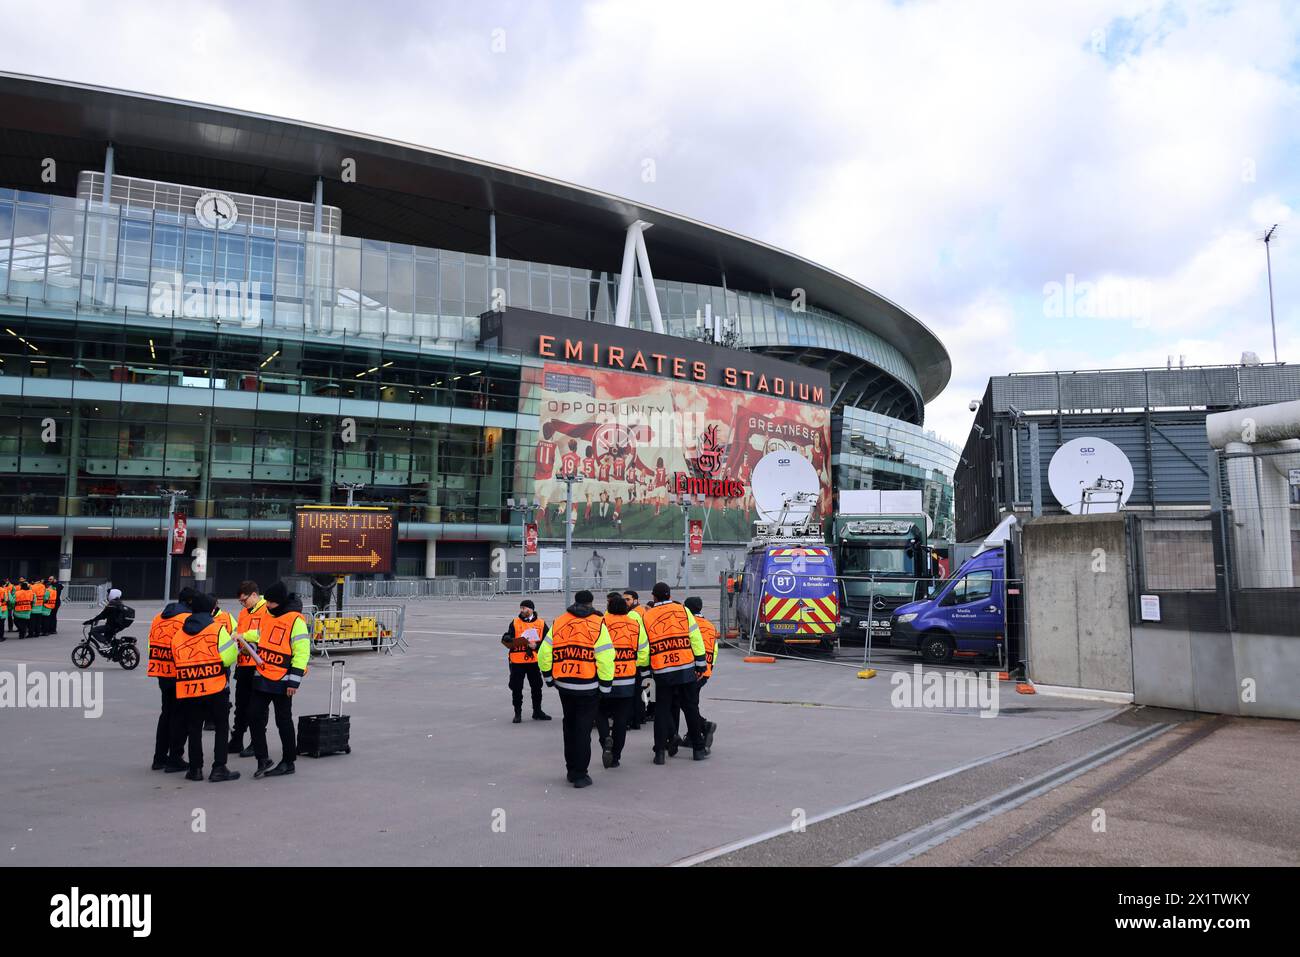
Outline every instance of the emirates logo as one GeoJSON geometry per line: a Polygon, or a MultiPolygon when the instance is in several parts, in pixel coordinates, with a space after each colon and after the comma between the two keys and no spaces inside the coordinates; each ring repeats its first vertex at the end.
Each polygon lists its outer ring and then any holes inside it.
{"type": "Polygon", "coordinates": [[[696,465],[699,472],[706,477],[711,478],[716,477],[722,466],[725,450],[717,441],[717,424],[707,426],[700,438],[696,465]]]}

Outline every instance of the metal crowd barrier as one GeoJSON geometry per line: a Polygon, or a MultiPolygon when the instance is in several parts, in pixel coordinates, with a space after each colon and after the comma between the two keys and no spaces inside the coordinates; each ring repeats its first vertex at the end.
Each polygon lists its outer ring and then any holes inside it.
{"type": "Polygon", "coordinates": [[[346,603],[342,613],[333,607],[319,608],[313,605],[306,608],[304,613],[307,618],[314,652],[328,659],[332,651],[367,649],[390,654],[395,650],[407,651],[407,644],[404,637],[405,606],[398,604],[346,603]]]}
{"type": "Polygon", "coordinates": [[[70,583],[64,586],[61,597],[62,601],[68,603],[82,603],[98,605],[106,604],[109,585],[105,583],[96,584],[86,583],[70,583]]]}
{"type": "MultiPolygon", "coordinates": [[[[887,627],[896,606],[914,599],[896,594],[901,583],[918,595],[938,596],[950,580],[882,578],[863,576],[828,576],[787,573],[744,582],[745,588],[758,590],[757,600],[732,594],[723,623],[722,634],[735,633],[734,643],[752,654],[787,656],[805,645],[810,655],[859,660],[862,667],[927,659],[922,647],[894,643],[887,627]],[[806,579],[814,580],[817,587],[832,581],[834,592],[834,610],[804,598],[806,579]],[[788,637],[771,629],[772,615],[788,630],[788,637]],[[856,594],[852,604],[846,599],[850,591],[856,594]]],[[[1023,641],[1023,582],[1018,579],[991,577],[980,583],[990,590],[968,600],[944,602],[941,607],[952,609],[951,620],[975,623],[971,616],[984,608],[1001,621],[989,621],[987,633],[977,628],[961,631],[932,629],[926,633],[948,640],[949,652],[945,666],[1007,672],[1013,650],[1021,657],[1026,653],[1023,641]]]]}
{"type": "Polygon", "coordinates": [[[434,578],[430,579],[363,580],[354,579],[349,581],[344,602],[350,599],[426,599],[433,598],[450,599],[490,599],[497,596],[497,582],[491,579],[434,578]]]}

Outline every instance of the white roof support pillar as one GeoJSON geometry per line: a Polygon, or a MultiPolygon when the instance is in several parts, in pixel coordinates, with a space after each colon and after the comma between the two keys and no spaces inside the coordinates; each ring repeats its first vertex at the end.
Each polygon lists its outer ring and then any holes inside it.
{"type": "Polygon", "coordinates": [[[646,296],[653,331],[659,334],[666,332],[653,282],[653,278],[643,234],[652,224],[639,220],[629,225],[627,232],[615,314],[615,326],[629,327],[632,301],[632,291],[636,276],[636,268],[639,263],[643,290],[646,296]]]}

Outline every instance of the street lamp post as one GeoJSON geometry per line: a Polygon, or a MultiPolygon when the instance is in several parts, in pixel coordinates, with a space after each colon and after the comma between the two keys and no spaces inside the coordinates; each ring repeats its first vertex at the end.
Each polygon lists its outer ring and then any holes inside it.
{"type": "Polygon", "coordinates": [[[165,549],[164,602],[170,601],[173,557],[172,553],[175,518],[178,500],[186,496],[186,492],[181,489],[161,488],[159,494],[169,501],[167,526],[164,531],[165,549]]]}
{"type": "Polygon", "coordinates": [[[689,563],[690,551],[690,515],[691,503],[689,495],[683,494],[678,502],[683,514],[683,544],[682,567],[682,586],[685,591],[690,591],[690,567],[689,563]]]}
{"type": "Polygon", "coordinates": [[[572,534],[574,522],[572,515],[572,505],[573,485],[582,483],[585,479],[581,473],[575,473],[558,476],[556,481],[563,482],[566,486],[564,566],[563,572],[564,590],[564,599],[569,601],[570,595],[572,534]]]}
{"type": "Polygon", "coordinates": [[[355,492],[366,487],[366,483],[338,483],[339,487],[345,489],[347,493],[347,500],[346,505],[351,508],[355,503],[354,499],[355,492]]]}
{"type": "MultiPolygon", "coordinates": [[[[334,600],[336,613],[341,616],[344,602],[344,594],[346,587],[347,575],[335,575],[335,591],[334,600]]],[[[352,508],[355,504],[355,492],[366,487],[366,483],[336,483],[341,488],[345,489],[347,493],[346,505],[352,508]]]]}
{"type": "Polygon", "coordinates": [[[525,592],[527,579],[526,571],[527,559],[527,524],[532,518],[532,513],[541,506],[535,498],[530,502],[524,499],[507,498],[507,506],[511,511],[519,514],[521,527],[521,553],[520,574],[521,594],[525,592]]]}
{"type": "Polygon", "coordinates": [[[1271,256],[1270,249],[1272,237],[1278,225],[1274,224],[1263,236],[1266,252],[1266,266],[1267,270],[1272,338],[1274,357],[1274,363],[1278,362],[1278,356],[1272,282],[1271,277],[1271,256]]]}

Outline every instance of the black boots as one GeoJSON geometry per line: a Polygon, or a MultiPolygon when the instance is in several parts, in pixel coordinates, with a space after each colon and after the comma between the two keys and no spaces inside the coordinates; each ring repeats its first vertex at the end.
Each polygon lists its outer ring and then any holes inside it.
{"type": "Polygon", "coordinates": [[[295,773],[294,762],[282,760],[274,767],[265,771],[262,776],[267,777],[290,775],[295,773]]]}
{"type": "Polygon", "coordinates": [[[188,769],[185,775],[185,780],[196,781],[203,781],[204,777],[201,769],[197,768],[188,769]]]}
{"type": "Polygon", "coordinates": [[[521,723],[522,719],[521,714],[521,706],[516,706],[514,710],[514,715],[512,721],[512,723],[516,724],[521,723]]]}
{"type": "Polygon", "coordinates": [[[665,754],[661,751],[656,751],[654,754],[654,758],[653,763],[656,765],[664,765],[666,762],[665,754]]]}
{"type": "Polygon", "coordinates": [[[539,721],[548,721],[552,720],[549,715],[542,711],[540,707],[534,707],[532,714],[532,720],[539,721]]]}
{"type": "Polygon", "coordinates": [[[182,762],[170,761],[164,765],[162,769],[166,773],[176,773],[188,771],[188,765],[182,762]]]}
{"type": "Polygon", "coordinates": [[[273,767],[273,763],[268,759],[264,761],[259,760],[257,769],[254,773],[255,778],[263,778],[269,770],[273,767]]]}
{"type": "Polygon", "coordinates": [[[224,765],[213,767],[208,778],[209,782],[224,782],[238,779],[241,776],[239,772],[232,772],[224,765]]]}

